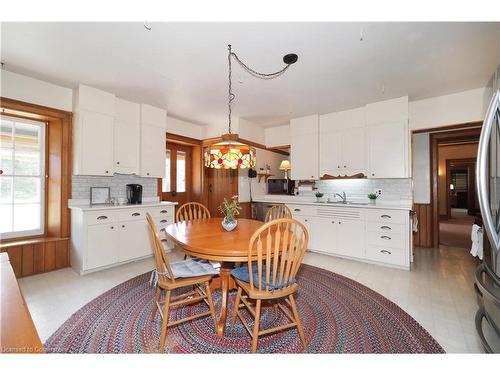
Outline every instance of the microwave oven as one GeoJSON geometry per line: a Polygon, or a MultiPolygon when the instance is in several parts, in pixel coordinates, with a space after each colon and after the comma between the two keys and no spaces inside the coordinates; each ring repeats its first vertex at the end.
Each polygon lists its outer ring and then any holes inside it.
{"type": "Polygon", "coordinates": [[[267,194],[293,195],[294,191],[295,183],[295,181],[287,179],[268,179],[267,182],[267,194]]]}

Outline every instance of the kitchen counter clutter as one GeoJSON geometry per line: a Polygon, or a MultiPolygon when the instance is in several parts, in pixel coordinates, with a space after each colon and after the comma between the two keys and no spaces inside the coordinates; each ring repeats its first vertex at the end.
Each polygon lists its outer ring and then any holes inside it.
{"type": "Polygon", "coordinates": [[[71,265],[79,274],[85,274],[131,261],[151,256],[153,252],[151,246],[150,235],[146,218],[147,213],[151,214],[160,232],[164,232],[167,225],[173,223],[176,202],[157,202],[129,205],[95,205],[70,203],[71,215],[71,265]]]}
{"type": "Polygon", "coordinates": [[[411,219],[410,215],[411,205],[404,202],[384,202],[373,204],[362,202],[348,204],[311,202],[312,197],[303,197],[298,199],[294,196],[263,196],[252,200],[265,205],[264,210],[273,204],[282,203],[287,205],[295,219],[303,223],[309,231],[309,250],[332,255],[409,270],[412,258],[411,249],[411,219]]]}

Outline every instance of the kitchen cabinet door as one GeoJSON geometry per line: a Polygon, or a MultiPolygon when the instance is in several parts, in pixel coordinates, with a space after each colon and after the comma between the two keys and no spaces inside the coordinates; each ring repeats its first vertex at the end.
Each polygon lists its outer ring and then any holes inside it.
{"type": "Polygon", "coordinates": [[[335,253],[340,255],[358,258],[363,258],[365,254],[365,225],[364,221],[341,219],[336,219],[335,222],[337,238],[335,253]]]}
{"type": "Polygon", "coordinates": [[[367,139],[369,167],[369,178],[404,178],[408,177],[408,131],[407,122],[403,121],[367,126],[367,139]]]}
{"type": "Polygon", "coordinates": [[[315,180],[319,179],[319,115],[314,115],[290,120],[291,147],[290,149],[291,169],[291,179],[296,180],[315,180]]]}
{"type": "Polygon", "coordinates": [[[120,120],[116,120],[114,130],[114,168],[115,172],[125,174],[137,174],[139,171],[139,139],[140,141],[139,132],[139,128],[138,124],[129,124],[120,120]]]}
{"type": "Polygon", "coordinates": [[[119,244],[119,263],[140,257],[153,254],[150,238],[148,225],[146,220],[133,221],[123,222],[119,224],[120,229],[119,244]]]}
{"type": "Polygon", "coordinates": [[[166,132],[164,128],[142,124],[141,129],[141,133],[140,172],[141,176],[146,177],[164,178],[165,176],[166,142],[166,132]]]}
{"type": "Polygon", "coordinates": [[[337,228],[334,223],[334,219],[330,218],[318,217],[311,217],[310,222],[310,249],[324,252],[332,254],[336,254],[337,240],[337,228]]]}
{"type": "Polygon", "coordinates": [[[342,131],[329,130],[322,133],[320,137],[320,177],[326,174],[334,176],[337,176],[341,174],[343,169],[343,162],[341,153],[342,143],[342,131]]]}
{"type": "Polygon", "coordinates": [[[113,116],[87,111],[82,111],[76,115],[75,138],[75,148],[74,153],[75,163],[74,174],[83,175],[113,176],[113,116]]]}
{"type": "Polygon", "coordinates": [[[110,265],[118,261],[118,237],[119,233],[117,225],[116,223],[109,224],[89,225],[87,231],[87,252],[85,269],[91,269],[110,265]]]}
{"type": "Polygon", "coordinates": [[[342,156],[341,165],[342,171],[342,175],[353,175],[359,173],[366,173],[366,155],[365,151],[366,147],[365,138],[365,127],[355,127],[357,128],[344,129],[341,133],[341,140],[339,145],[341,150],[342,156]]]}

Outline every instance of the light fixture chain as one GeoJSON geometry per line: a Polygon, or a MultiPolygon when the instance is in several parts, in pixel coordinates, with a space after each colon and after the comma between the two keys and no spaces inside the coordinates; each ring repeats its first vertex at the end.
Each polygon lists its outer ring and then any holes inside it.
{"type": "Polygon", "coordinates": [[[228,45],[228,51],[229,49],[228,58],[228,62],[229,66],[228,73],[228,82],[229,80],[228,87],[228,118],[229,132],[231,135],[231,126],[232,104],[233,99],[234,101],[235,96],[232,91],[232,71],[231,56],[232,54],[231,49],[231,45],[228,45]]]}
{"type": "Polygon", "coordinates": [[[230,53],[243,68],[252,75],[258,78],[263,79],[272,79],[277,77],[283,74],[290,66],[288,63],[284,68],[279,71],[271,73],[262,73],[258,72],[251,68],[242,61],[235,53],[231,52],[230,53]]]}

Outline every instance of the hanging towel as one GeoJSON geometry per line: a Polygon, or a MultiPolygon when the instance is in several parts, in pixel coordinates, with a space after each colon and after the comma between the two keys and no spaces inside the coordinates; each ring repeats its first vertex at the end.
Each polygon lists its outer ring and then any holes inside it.
{"type": "Polygon", "coordinates": [[[472,244],[470,253],[474,256],[478,256],[477,257],[482,260],[483,258],[483,230],[479,225],[475,224],[472,226],[471,237],[472,244]]]}
{"type": "Polygon", "coordinates": [[[415,233],[419,232],[418,231],[418,226],[419,224],[417,215],[413,215],[412,226],[412,231],[415,233]]]}

